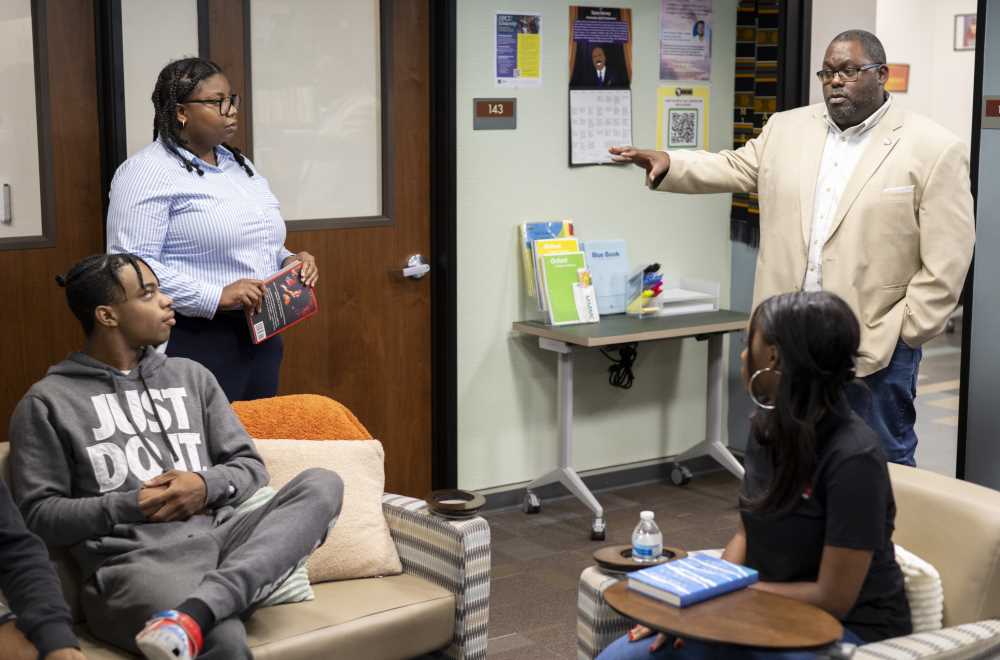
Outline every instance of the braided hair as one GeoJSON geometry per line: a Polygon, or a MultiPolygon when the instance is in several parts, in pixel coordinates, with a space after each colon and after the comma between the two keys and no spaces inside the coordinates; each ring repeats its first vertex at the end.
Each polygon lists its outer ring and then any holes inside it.
{"type": "MultiPolygon", "coordinates": [[[[188,172],[196,171],[199,176],[204,176],[204,171],[195,163],[180,153],[178,147],[188,148],[188,144],[180,135],[181,126],[176,117],[176,107],[192,94],[200,82],[214,75],[224,73],[219,65],[206,59],[192,57],[173,61],[167,64],[160,72],[151,98],[154,107],[153,140],[161,139],[167,150],[179,159],[188,172]]],[[[242,167],[249,177],[254,177],[254,172],[239,149],[226,143],[221,144],[233,154],[238,165],[242,167]]]]}
{"type": "Polygon", "coordinates": [[[95,326],[94,311],[100,306],[124,302],[127,298],[127,293],[121,281],[119,270],[126,266],[132,267],[136,273],[141,289],[145,286],[139,264],[146,262],[133,254],[121,253],[91,255],[74,264],[65,275],[57,275],[55,279],[59,286],[66,289],[67,303],[75,317],[80,321],[86,336],[91,336],[95,326]]]}

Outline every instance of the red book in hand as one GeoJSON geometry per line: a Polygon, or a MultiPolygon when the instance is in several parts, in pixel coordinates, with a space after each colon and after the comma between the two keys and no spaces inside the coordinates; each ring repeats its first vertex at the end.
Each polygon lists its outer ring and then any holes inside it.
{"type": "Polygon", "coordinates": [[[246,314],[253,343],[258,344],[277,334],[314,315],[318,310],[318,302],[314,288],[305,285],[300,278],[302,263],[296,261],[264,281],[264,296],[261,303],[261,310],[258,314],[246,309],[246,314]]]}

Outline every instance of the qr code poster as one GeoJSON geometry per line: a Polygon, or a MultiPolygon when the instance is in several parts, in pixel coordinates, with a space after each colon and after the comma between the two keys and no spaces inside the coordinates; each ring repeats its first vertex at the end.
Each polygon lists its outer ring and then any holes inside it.
{"type": "Polygon", "coordinates": [[[708,86],[692,86],[662,87],[658,89],[658,111],[657,150],[691,149],[706,149],[708,142],[708,124],[709,90],[708,86]]]}
{"type": "Polygon", "coordinates": [[[698,138],[701,108],[691,107],[669,107],[667,111],[667,128],[668,136],[667,149],[688,148],[696,148],[700,147],[698,138]]]}

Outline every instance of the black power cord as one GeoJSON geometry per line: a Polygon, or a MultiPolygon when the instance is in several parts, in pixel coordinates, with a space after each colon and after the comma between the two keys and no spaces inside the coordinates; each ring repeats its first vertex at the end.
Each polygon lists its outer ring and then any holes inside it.
{"type": "Polygon", "coordinates": [[[600,349],[602,354],[614,363],[608,367],[610,385],[624,389],[628,389],[632,387],[634,380],[633,365],[637,356],[637,342],[612,346],[609,350],[600,349]],[[617,350],[617,358],[609,353],[617,350]]]}

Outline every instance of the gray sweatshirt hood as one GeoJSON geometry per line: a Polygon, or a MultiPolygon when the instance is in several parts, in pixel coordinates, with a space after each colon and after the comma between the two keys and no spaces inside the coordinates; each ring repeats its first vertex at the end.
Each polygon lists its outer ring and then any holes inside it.
{"type": "Polygon", "coordinates": [[[136,368],[126,374],[82,352],[73,352],[64,360],[48,368],[47,375],[60,375],[69,377],[92,378],[103,378],[113,383],[114,377],[131,380],[139,379],[140,375],[149,378],[167,362],[166,356],[148,347],[143,349],[136,368]]]}

